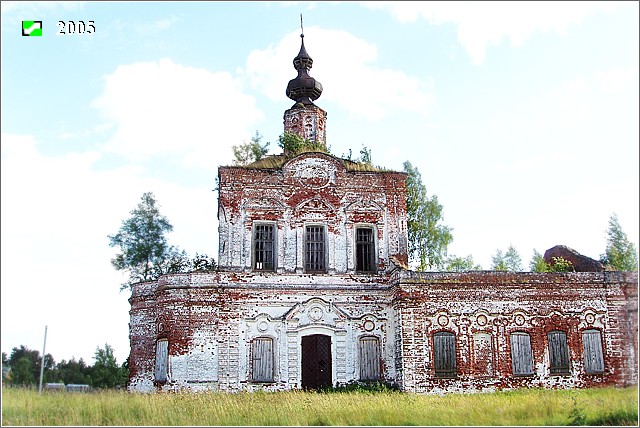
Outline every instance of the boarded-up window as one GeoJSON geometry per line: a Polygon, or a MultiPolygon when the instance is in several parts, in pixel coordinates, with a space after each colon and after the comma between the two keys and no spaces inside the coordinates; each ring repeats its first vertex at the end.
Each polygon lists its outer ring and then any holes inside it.
{"type": "Polygon", "coordinates": [[[550,374],[565,374],[569,373],[569,359],[567,342],[566,333],[562,331],[550,331],[548,335],[549,356],[550,362],[550,374]]]}
{"type": "Polygon", "coordinates": [[[155,375],[155,380],[158,382],[167,382],[168,362],[168,339],[158,339],[156,345],[155,375]]]}
{"type": "Polygon", "coordinates": [[[604,371],[604,365],[602,348],[601,333],[597,330],[585,330],[582,335],[584,354],[585,372],[590,373],[600,373],[604,371]]]}
{"type": "Polygon", "coordinates": [[[365,337],[360,339],[360,355],[359,353],[360,377],[361,380],[375,380],[380,379],[380,350],[379,339],[375,337],[365,337]]]}
{"type": "Polygon", "coordinates": [[[456,359],[455,336],[453,333],[445,332],[440,332],[435,334],[434,335],[434,357],[435,373],[436,377],[455,377],[456,373],[456,359]]]}
{"type": "Polygon", "coordinates": [[[533,374],[533,365],[531,343],[529,334],[522,332],[515,332],[510,335],[512,367],[512,373],[515,375],[529,375],[533,374]]]}
{"type": "Polygon", "coordinates": [[[257,224],[254,228],[254,269],[257,270],[272,271],[275,269],[274,256],[274,226],[266,224],[257,224]]]}
{"type": "Polygon", "coordinates": [[[326,272],[326,265],[325,263],[326,257],[325,250],[326,252],[324,226],[306,226],[305,247],[305,272],[326,272]]]}
{"type": "Polygon", "coordinates": [[[356,272],[371,272],[375,271],[375,247],[372,228],[356,228],[356,272]]]}
{"type": "Polygon", "coordinates": [[[272,382],[274,377],[274,367],[273,340],[270,338],[257,338],[253,340],[251,349],[252,361],[252,380],[255,382],[272,382]]]}

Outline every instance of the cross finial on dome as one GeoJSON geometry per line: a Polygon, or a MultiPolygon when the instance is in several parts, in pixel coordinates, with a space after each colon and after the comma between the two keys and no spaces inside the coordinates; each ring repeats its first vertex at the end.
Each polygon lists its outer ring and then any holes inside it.
{"type": "Polygon", "coordinates": [[[300,16],[301,34],[301,46],[298,54],[293,61],[294,68],[298,71],[298,77],[290,81],[287,87],[286,94],[290,99],[296,101],[296,105],[312,105],[315,100],[322,94],[322,85],[315,79],[309,76],[309,70],[312,68],[313,60],[306,51],[304,44],[304,39],[303,18],[301,12],[300,16]]]}

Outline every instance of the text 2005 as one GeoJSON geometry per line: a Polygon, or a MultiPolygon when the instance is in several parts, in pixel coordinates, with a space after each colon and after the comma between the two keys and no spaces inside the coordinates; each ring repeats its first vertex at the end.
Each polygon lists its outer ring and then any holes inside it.
{"type": "Polygon", "coordinates": [[[59,27],[57,35],[86,34],[94,34],[96,31],[94,21],[87,21],[87,24],[83,21],[58,21],[57,25],[59,27]]]}

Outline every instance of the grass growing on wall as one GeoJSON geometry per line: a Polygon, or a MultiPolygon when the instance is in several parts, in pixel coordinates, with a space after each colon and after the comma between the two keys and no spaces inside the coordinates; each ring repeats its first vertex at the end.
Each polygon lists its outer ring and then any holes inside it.
{"type": "Polygon", "coordinates": [[[550,390],[532,389],[483,394],[418,395],[398,392],[343,392],[319,393],[296,391],[277,393],[173,393],[143,394],[111,391],[87,393],[45,392],[41,395],[33,390],[2,388],[2,425],[228,425],[638,425],[638,387],[626,388],[601,388],[581,390],[550,390]]]}

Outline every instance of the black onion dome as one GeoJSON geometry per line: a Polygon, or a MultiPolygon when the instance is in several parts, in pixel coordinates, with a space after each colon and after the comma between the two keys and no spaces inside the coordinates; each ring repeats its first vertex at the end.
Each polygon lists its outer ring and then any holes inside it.
{"type": "Polygon", "coordinates": [[[294,58],[293,63],[295,69],[298,70],[301,68],[311,69],[313,64],[313,60],[312,59],[307,52],[304,43],[303,34],[301,34],[301,47],[298,55],[294,58]]]}
{"type": "Polygon", "coordinates": [[[294,68],[298,71],[298,76],[294,79],[290,80],[287,86],[286,93],[287,97],[295,101],[304,105],[312,105],[314,101],[320,97],[323,89],[321,83],[309,75],[309,71],[312,67],[313,61],[307,52],[304,45],[304,35],[301,34],[302,41],[300,51],[293,61],[294,68]]]}

